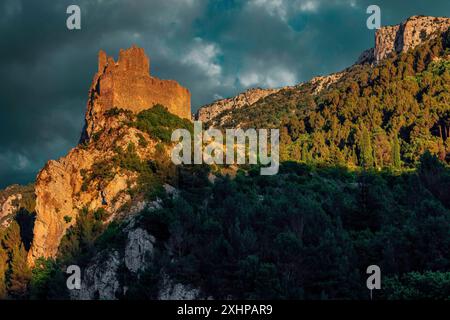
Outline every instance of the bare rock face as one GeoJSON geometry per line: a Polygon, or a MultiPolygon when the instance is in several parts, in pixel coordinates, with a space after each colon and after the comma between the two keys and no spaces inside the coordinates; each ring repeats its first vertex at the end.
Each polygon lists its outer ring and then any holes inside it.
{"type": "Polygon", "coordinates": [[[345,73],[346,72],[339,72],[341,73],[336,73],[326,76],[321,76],[315,77],[312,79],[310,81],[314,89],[313,88],[313,93],[316,94],[320,93],[323,90],[327,88],[332,84],[338,81],[345,73]]]}
{"type": "Polygon", "coordinates": [[[9,196],[3,201],[0,204],[0,220],[5,217],[12,214],[19,209],[16,203],[16,202],[21,200],[23,196],[19,193],[20,194],[13,194],[9,196]]]}
{"type": "Polygon", "coordinates": [[[378,63],[394,52],[405,52],[419,45],[426,40],[434,37],[435,33],[439,31],[446,31],[450,26],[450,18],[440,17],[414,16],[408,19],[404,22],[398,25],[382,27],[381,29],[377,30],[375,37],[375,48],[364,51],[362,55],[358,58],[357,64],[370,63],[378,63]]]}
{"type": "Polygon", "coordinates": [[[112,166],[110,170],[110,178],[89,179],[95,166],[101,163],[112,164],[116,148],[125,151],[130,142],[137,146],[139,139],[143,137],[146,141],[146,147],[139,147],[136,151],[140,159],[151,159],[154,155],[156,142],[145,133],[122,123],[126,120],[120,117],[105,118],[105,131],[96,138],[97,140],[84,145],[80,145],[70,151],[68,155],[56,161],[49,161],[38,175],[35,183],[36,205],[36,215],[33,242],[27,258],[31,266],[38,257],[54,257],[58,250],[59,244],[67,229],[75,223],[80,210],[87,208],[92,211],[103,208],[113,216],[119,212],[125,203],[129,202],[131,198],[128,192],[129,188],[135,186],[138,178],[136,173],[112,166]]]}
{"type": "Polygon", "coordinates": [[[132,272],[136,273],[136,272],[144,270],[146,266],[145,261],[147,257],[153,255],[154,246],[156,239],[151,235],[150,235],[144,230],[140,228],[137,228],[128,233],[128,239],[127,244],[125,250],[125,256],[124,258],[126,267],[132,272]]]}
{"type": "MultiPolygon", "coordinates": [[[[142,273],[151,264],[156,238],[143,229],[135,226],[133,219],[130,219],[127,229],[127,242],[125,248],[119,250],[113,249],[100,252],[90,261],[89,265],[82,273],[81,290],[70,290],[70,297],[74,300],[115,300],[122,295],[127,293],[128,288],[126,284],[120,282],[121,274],[125,270],[120,270],[121,266],[125,266],[126,270],[135,275],[139,278],[142,273]]],[[[155,297],[159,300],[192,300],[202,298],[201,291],[197,288],[176,282],[171,279],[162,271],[162,278],[158,286],[158,290],[155,297]]]]}
{"type": "Polygon", "coordinates": [[[0,228],[4,227],[8,227],[13,219],[15,214],[20,209],[24,209],[31,213],[34,211],[35,204],[34,187],[33,185],[24,186],[18,185],[11,185],[5,189],[0,191],[0,228]]]}
{"type": "Polygon", "coordinates": [[[87,107],[85,131],[82,138],[83,139],[89,138],[94,132],[103,127],[103,115],[108,109],[115,108],[130,110],[135,113],[151,108],[156,104],[161,104],[168,108],[169,112],[187,119],[191,119],[191,104],[190,100],[191,96],[189,90],[183,87],[173,80],[163,80],[150,76],[150,64],[149,59],[142,48],[133,47],[126,50],[121,50],[117,63],[112,57],[108,57],[104,51],[99,51],[98,62],[98,71],[93,80],[89,93],[89,99],[87,107]]]}
{"type": "Polygon", "coordinates": [[[156,239],[142,228],[136,227],[134,218],[130,217],[125,231],[127,240],[124,248],[117,249],[107,249],[96,254],[91,260],[88,267],[82,273],[81,290],[70,290],[70,298],[76,300],[116,300],[118,296],[126,293],[127,287],[119,281],[121,272],[120,267],[123,266],[130,272],[137,275],[141,272],[145,270],[152,257],[156,239]]]}
{"type": "Polygon", "coordinates": [[[166,276],[163,281],[163,283],[158,295],[158,300],[195,300],[201,298],[201,293],[199,289],[191,287],[191,286],[180,283],[176,283],[166,276]]]}
{"type": "Polygon", "coordinates": [[[70,293],[71,299],[78,300],[117,300],[117,295],[121,293],[120,283],[117,275],[121,262],[120,253],[114,250],[112,253],[108,254],[106,260],[99,259],[95,262],[89,265],[89,266],[83,273],[80,290],[72,290],[70,293]]]}
{"type": "MultiPolygon", "coordinates": [[[[67,215],[73,218],[76,214],[73,202],[73,184],[77,178],[72,174],[73,166],[64,159],[60,162],[50,160],[39,174],[36,181],[36,208],[37,214],[33,234],[34,234],[32,246],[30,250],[28,258],[30,263],[41,256],[48,257],[55,255],[60,241],[67,227],[63,217],[67,215]]],[[[74,158],[71,153],[67,158],[67,160],[74,158]]]]}
{"type": "Polygon", "coordinates": [[[10,224],[14,213],[18,211],[19,207],[18,202],[22,199],[22,195],[19,193],[13,193],[13,194],[2,196],[0,196],[0,228],[5,227],[3,228],[7,228],[10,224]]]}
{"type": "Polygon", "coordinates": [[[253,88],[255,89],[250,89],[234,97],[218,100],[210,104],[204,106],[200,108],[197,112],[195,117],[197,121],[208,122],[212,120],[223,112],[232,109],[236,109],[251,105],[259,100],[277,92],[282,89],[269,89],[253,88]]]}
{"type": "Polygon", "coordinates": [[[387,26],[382,28],[376,32],[375,39],[374,58],[377,63],[385,58],[392,52],[396,52],[395,42],[396,42],[398,38],[402,37],[402,34],[398,31],[400,31],[400,24],[395,26],[387,26]]]}
{"type": "Polygon", "coordinates": [[[145,270],[152,255],[154,246],[156,239],[146,231],[140,228],[132,228],[128,231],[126,247],[120,251],[114,250],[110,250],[98,253],[90,263],[88,268],[85,269],[82,275],[81,290],[74,290],[70,292],[71,299],[78,300],[116,300],[119,295],[126,293],[126,288],[120,284],[119,277],[120,279],[119,270],[120,266],[124,265],[131,273],[136,274],[145,270]]]}

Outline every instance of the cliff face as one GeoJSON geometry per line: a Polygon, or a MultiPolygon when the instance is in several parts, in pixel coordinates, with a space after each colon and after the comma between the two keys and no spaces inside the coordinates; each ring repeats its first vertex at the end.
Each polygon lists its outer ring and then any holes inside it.
{"type": "Polygon", "coordinates": [[[390,55],[388,54],[395,52],[399,53],[408,51],[408,50],[417,46],[426,40],[432,38],[435,32],[447,30],[450,26],[450,18],[440,17],[414,16],[408,19],[404,22],[398,25],[383,27],[376,31],[375,40],[375,47],[364,51],[357,61],[358,64],[367,63],[378,63],[390,55]]]}
{"type": "Polygon", "coordinates": [[[0,228],[4,227],[8,227],[15,214],[21,209],[25,209],[30,213],[34,212],[35,206],[34,185],[23,186],[17,185],[12,185],[3,190],[0,190],[0,228]]]}
{"type": "Polygon", "coordinates": [[[150,76],[150,63],[148,58],[142,48],[133,47],[126,50],[121,50],[117,63],[112,57],[108,57],[105,52],[100,51],[98,58],[98,71],[93,80],[89,93],[89,99],[87,107],[86,120],[86,127],[82,139],[88,138],[95,132],[104,126],[103,115],[108,109],[115,108],[130,110],[135,113],[152,107],[156,104],[161,104],[168,108],[170,112],[182,118],[191,119],[191,107],[190,100],[191,96],[189,90],[183,87],[173,80],[163,80],[150,76]]]}
{"type": "Polygon", "coordinates": [[[309,81],[313,88],[313,93],[315,94],[319,94],[322,90],[327,88],[332,84],[336,82],[343,76],[345,72],[339,72],[341,73],[337,73],[331,74],[327,76],[321,76],[315,77],[309,81]]]}
{"type": "Polygon", "coordinates": [[[190,92],[174,81],[154,78],[149,76],[149,61],[142,49],[133,47],[127,50],[121,50],[117,63],[103,52],[99,53],[99,69],[90,88],[85,130],[81,139],[82,143],[70,151],[68,155],[56,161],[49,161],[38,175],[35,183],[36,205],[36,216],[33,241],[28,257],[31,266],[38,257],[55,257],[61,239],[69,227],[74,224],[81,209],[96,210],[102,207],[113,216],[120,213],[123,205],[131,200],[128,190],[137,184],[137,175],[133,172],[112,166],[118,149],[125,153],[129,144],[134,144],[137,154],[141,160],[153,159],[156,142],[148,134],[128,125],[137,112],[150,108],[159,103],[167,107],[170,112],[185,118],[190,118],[190,92]],[[105,112],[114,107],[130,110],[131,114],[124,112],[109,117],[105,112]],[[97,177],[93,172],[101,165],[108,170],[108,177],[97,177]]]}
{"type": "Polygon", "coordinates": [[[95,210],[102,208],[114,216],[119,213],[123,205],[131,200],[128,190],[136,184],[138,178],[133,172],[113,167],[109,169],[109,178],[101,177],[89,179],[95,167],[102,164],[112,163],[117,149],[126,151],[129,143],[138,146],[140,139],[144,138],[146,142],[146,147],[138,147],[137,153],[141,159],[149,159],[153,156],[156,143],[146,134],[123,124],[128,119],[123,115],[116,117],[103,117],[105,130],[88,144],[80,145],[70,151],[68,155],[56,161],[49,161],[37,176],[35,187],[36,201],[36,217],[33,234],[33,241],[28,258],[31,266],[38,257],[54,257],[58,250],[59,244],[66,230],[75,223],[80,210],[86,207],[90,210],[95,210]]]}
{"type": "MultiPolygon", "coordinates": [[[[18,206],[17,202],[21,200],[23,196],[19,193],[11,192],[10,194],[0,195],[0,221],[4,221],[7,217],[15,212],[19,209],[18,206]]],[[[6,189],[5,193],[10,190],[6,189]]]]}
{"type": "Polygon", "coordinates": [[[213,119],[215,118],[223,112],[232,109],[236,109],[251,105],[259,100],[277,92],[282,89],[269,89],[253,88],[255,89],[250,89],[234,97],[218,100],[210,104],[201,107],[197,112],[195,118],[200,121],[204,122],[208,122],[212,121],[211,124],[216,125],[221,123],[214,123],[213,119]]]}
{"type": "MultiPolygon", "coordinates": [[[[150,234],[145,230],[135,225],[135,220],[131,217],[123,231],[125,242],[124,247],[119,249],[110,249],[100,252],[90,260],[89,265],[83,272],[82,282],[80,290],[74,290],[69,293],[72,300],[91,300],[95,299],[106,300],[115,300],[122,295],[127,293],[128,287],[120,282],[121,267],[126,269],[129,274],[138,278],[152,263],[154,256],[156,240],[154,236],[150,234]]],[[[199,289],[190,286],[175,282],[163,273],[161,276],[160,287],[155,293],[155,299],[162,300],[189,300],[205,298],[199,289]]],[[[156,288],[148,288],[150,292],[156,288]]]]}

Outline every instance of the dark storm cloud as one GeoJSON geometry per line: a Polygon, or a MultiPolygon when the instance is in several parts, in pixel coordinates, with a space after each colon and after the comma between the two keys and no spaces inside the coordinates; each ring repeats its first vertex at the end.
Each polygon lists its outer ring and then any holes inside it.
{"type": "MultiPolygon", "coordinates": [[[[288,85],[307,80],[313,76],[338,71],[353,63],[361,51],[373,45],[373,32],[365,27],[366,15],[365,10],[373,1],[339,0],[213,0],[209,1],[197,0],[94,0],[88,1],[22,0],[3,0],[0,4],[0,35],[2,49],[0,53],[1,98],[0,111],[0,187],[15,182],[30,182],[46,161],[63,155],[77,143],[82,126],[88,89],[96,67],[96,56],[99,49],[104,49],[107,53],[116,57],[120,48],[125,48],[135,44],[144,48],[150,57],[152,74],[165,79],[175,79],[191,90],[193,109],[218,97],[233,95],[249,87],[270,87],[288,85]],[[69,31],[66,27],[66,7],[71,4],[79,4],[82,14],[82,31],[69,31]]],[[[414,14],[437,15],[449,15],[450,1],[398,1],[377,1],[382,8],[382,24],[395,24],[414,14]]]]}

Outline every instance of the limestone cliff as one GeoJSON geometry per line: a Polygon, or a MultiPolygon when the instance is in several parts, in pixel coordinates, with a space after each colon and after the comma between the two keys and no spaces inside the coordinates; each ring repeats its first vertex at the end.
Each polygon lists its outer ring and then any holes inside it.
{"type": "Polygon", "coordinates": [[[307,84],[310,84],[313,89],[313,93],[317,94],[321,91],[337,81],[344,75],[345,71],[325,76],[319,76],[312,78],[308,83],[300,83],[294,86],[289,86],[272,89],[265,89],[257,88],[249,89],[241,93],[234,97],[217,100],[210,104],[200,107],[195,115],[195,119],[203,122],[210,126],[221,126],[231,119],[233,111],[243,108],[249,107],[269,96],[277,94],[282,94],[283,90],[298,88],[307,84]]]}
{"type": "MultiPolygon", "coordinates": [[[[386,58],[392,53],[404,52],[421,44],[426,40],[434,37],[438,32],[447,30],[450,26],[450,18],[438,17],[416,16],[412,16],[399,25],[383,27],[376,32],[375,41],[375,47],[364,51],[360,56],[356,64],[376,64],[386,58]]],[[[336,82],[346,74],[347,70],[324,76],[317,76],[306,82],[292,87],[287,87],[276,89],[250,89],[234,97],[216,101],[212,103],[201,107],[196,114],[196,119],[205,122],[210,126],[215,126],[230,125],[233,111],[242,108],[258,104],[265,98],[272,95],[283,95],[283,89],[296,89],[308,87],[312,89],[311,93],[315,95],[320,93],[324,89],[336,82]]]]}
{"type": "Polygon", "coordinates": [[[39,173],[35,182],[36,205],[36,217],[33,242],[27,258],[31,266],[38,257],[55,257],[60,242],[67,229],[76,222],[79,211],[84,208],[95,210],[102,208],[112,215],[111,219],[120,212],[124,204],[131,201],[129,190],[137,184],[137,176],[134,172],[112,165],[119,149],[125,153],[129,144],[133,144],[140,159],[145,160],[153,158],[157,142],[147,134],[130,125],[137,112],[150,108],[157,103],[167,107],[169,111],[181,117],[190,118],[190,92],[174,81],[154,78],[149,76],[149,60],[142,49],[134,47],[127,50],[121,50],[117,63],[103,52],[99,53],[99,70],[95,76],[89,92],[85,129],[80,144],[70,151],[68,155],[56,161],[49,161],[39,173]],[[125,109],[114,116],[108,115],[108,110],[115,108],[125,109]],[[103,175],[97,176],[96,171],[102,171],[103,175]],[[107,167],[107,177],[103,176],[107,167]]]}
{"type": "Polygon", "coordinates": [[[21,201],[22,197],[21,193],[11,192],[13,193],[8,194],[8,190],[9,192],[11,187],[10,187],[5,190],[5,194],[4,195],[0,195],[0,221],[1,221],[15,212],[19,209],[17,201],[21,201]]]}
{"type": "Polygon", "coordinates": [[[36,197],[36,217],[33,242],[29,255],[30,265],[39,257],[53,257],[57,252],[60,241],[68,227],[74,224],[80,210],[86,207],[91,210],[102,208],[113,215],[118,213],[123,205],[131,200],[128,189],[136,184],[137,177],[134,173],[123,169],[111,167],[108,178],[100,177],[92,179],[88,178],[99,164],[107,165],[112,162],[115,155],[115,150],[125,150],[130,142],[137,146],[142,136],[146,141],[146,147],[139,147],[137,151],[139,156],[144,160],[152,157],[156,143],[146,134],[123,124],[127,120],[124,115],[116,117],[105,117],[105,130],[89,143],[78,146],[70,151],[68,155],[56,161],[49,161],[37,176],[35,189],[36,197]]]}
{"type": "Polygon", "coordinates": [[[214,123],[214,118],[218,117],[221,113],[228,110],[241,108],[246,106],[250,106],[259,100],[264,98],[281,90],[282,89],[269,89],[253,88],[241,93],[234,97],[223,99],[218,100],[210,104],[201,107],[197,112],[195,118],[200,121],[204,122],[208,122],[212,121],[211,124],[216,125],[221,123],[214,123]]]}
{"type": "Polygon", "coordinates": [[[8,227],[13,217],[20,209],[24,209],[31,213],[34,211],[35,205],[34,186],[32,185],[25,186],[17,185],[12,185],[3,190],[0,190],[0,227],[8,227]]]}
{"type": "Polygon", "coordinates": [[[308,82],[312,85],[313,89],[313,93],[316,94],[320,93],[322,90],[327,88],[332,84],[336,82],[343,76],[345,72],[341,72],[337,73],[331,74],[327,76],[318,76],[313,78],[308,82]]]}
{"type": "Polygon", "coordinates": [[[398,25],[381,27],[376,33],[375,38],[375,47],[367,50],[362,53],[357,62],[357,64],[369,63],[374,63],[376,64],[387,57],[392,53],[397,52],[397,53],[409,51],[408,50],[417,46],[426,40],[432,38],[436,32],[447,30],[450,26],[450,18],[442,17],[416,16],[412,16],[402,23],[398,25]]]}
{"type": "MultiPolygon", "coordinates": [[[[135,216],[130,216],[123,231],[125,242],[123,248],[108,249],[97,254],[91,259],[88,266],[83,273],[81,286],[81,290],[74,290],[70,292],[70,298],[74,300],[115,300],[126,294],[129,288],[130,283],[124,283],[122,274],[127,273],[130,278],[135,277],[139,279],[144,271],[151,265],[154,258],[156,238],[140,227],[136,225],[135,216]]],[[[148,291],[154,291],[154,298],[160,300],[190,300],[204,298],[200,290],[191,286],[175,282],[162,272],[160,279],[154,288],[148,288],[148,291]]]]}

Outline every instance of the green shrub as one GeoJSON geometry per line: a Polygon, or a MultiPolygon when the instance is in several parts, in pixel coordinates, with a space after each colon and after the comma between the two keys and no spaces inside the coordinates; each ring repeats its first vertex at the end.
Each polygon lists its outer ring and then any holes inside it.
{"type": "Polygon", "coordinates": [[[127,147],[126,151],[122,151],[120,148],[116,149],[116,155],[114,158],[114,162],[120,167],[124,169],[137,172],[141,172],[145,170],[145,165],[138,155],[136,151],[136,147],[131,141],[127,147]]]}
{"type": "Polygon", "coordinates": [[[171,143],[171,138],[172,132],[176,129],[186,129],[192,131],[193,129],[192,123],[186,119],[182,119],[177,116],[170,113],[164,106],[157,104],[152,108],[141,112],[137,115],[137,119],[133,125],[138,129],[149,134],[152,137],[161,141],[165,143],[171,143]]]}
{"type": "Polygon", "coordinates": [[[92,136],[93,141],[96,142],[99,140],[101,135],[103,134],[104,130],[103,128],[102,130],[95,132],[92,136]]]}
{"type": "Polygon", "coordinates": [[[139,133],[137,134],[138,138],[138,143],[140,147],[145,148],[148,146],[148,143],[144,137],[141,133],[139,133]]]}
{"type": "Polygon", "coordinates": [[[107,117],[115,117],[119,115],[123,114],[127,116],[131,116],[132,114],[133,113],[129,110],[115,107],[104,112],[104,116],[107,117]]]}
{"type": "Polygon", "coordinates": [[[98,221],[103,221],[107,220],[110,215],[104,208],[100,208],[95,211],[94,212],[94,219],[98,221]]]}

